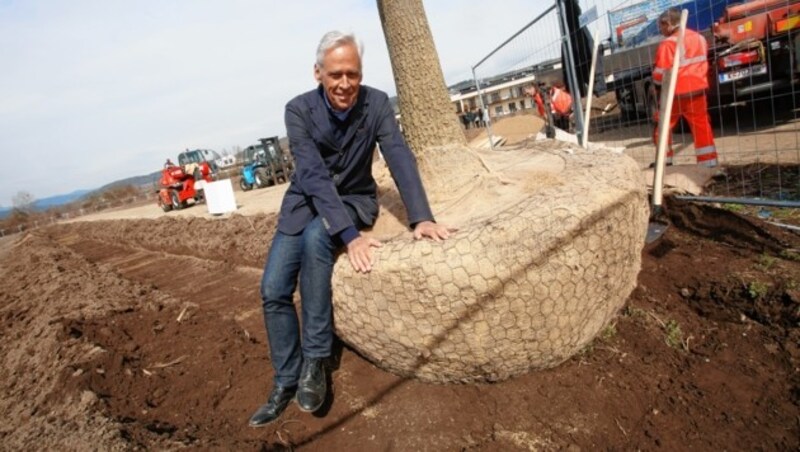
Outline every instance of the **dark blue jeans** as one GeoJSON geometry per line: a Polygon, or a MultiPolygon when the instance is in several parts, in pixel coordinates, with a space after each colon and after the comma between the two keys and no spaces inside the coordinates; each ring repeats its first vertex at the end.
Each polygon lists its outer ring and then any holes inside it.
{"type": "Polygon", "coordinates": [[[281,386],[294,386],[298,382],[303,358],[325,358],[330,356],[333,336],[332,317],[331,282],[334,260],[339,244],[332,239],[322,224],[321,217],[317,216],[298,235],[288,235],[276,230],[268,256],[261,282],[261,291],[264,318],[268,337],[272,364],[275,372],[274,383],[281,386]],[[292,296],[299,280],[302,309],[302,342],[298,320],[292,296]]]}

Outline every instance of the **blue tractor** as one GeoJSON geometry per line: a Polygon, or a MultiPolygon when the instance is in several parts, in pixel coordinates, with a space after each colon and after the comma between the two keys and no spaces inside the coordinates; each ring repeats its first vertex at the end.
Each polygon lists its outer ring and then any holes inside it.
{"type": "Polygon", "coordinates": [[[244,191],[248,191],[254,188],[263,188],[286,181],[290,173],[292,165],[288,157],[281,149],[278,137],[260,138],[261,144],[248,146],[244,151],[244,161],[240,181],[240,188],[244,191]]]}

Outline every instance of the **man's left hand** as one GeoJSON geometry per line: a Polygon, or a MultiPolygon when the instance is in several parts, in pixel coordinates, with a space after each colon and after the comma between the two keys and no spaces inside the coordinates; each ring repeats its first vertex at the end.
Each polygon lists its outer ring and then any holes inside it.
{"type": "Polygon", "coordinates": [[[422,239],[423,237],[431,239],[437,242],[441,242],[449,238],[453,233],[457,231],[457,228],[449,227],[445,225],[435,223],[431,221],[423,221],[416,224],[413,233],[413,235],[416,240],[422,239]]]}

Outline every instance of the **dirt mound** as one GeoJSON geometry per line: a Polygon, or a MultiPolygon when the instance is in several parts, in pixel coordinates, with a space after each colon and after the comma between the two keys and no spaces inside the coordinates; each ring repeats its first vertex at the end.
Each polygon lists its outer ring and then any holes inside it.
{"type": "Polygon", "coordinates": [[[441,386],[405,380],[379,370],[345,347],[338,353],[332,378],[333,398],[321,413],[311,417],[291,405],[281,420],[260,430],[246,427],[248,415],[265,399],[271,377],[258,296],[261,263],[274,223],[274,217],[232,219],[232,223],[208,220],[98,222],[87,225],[57,226],[2,247],[0,266],[0,361],[0,406],[7,415],[0,437],[4,449],[162,449],[188,446],[199,449],[258,450],[305,446],[311,450],[460,450],[657,449],[796,450],[800,445],[800,375],[797,283],[800,279],[797,236],[758,224],[760,245],[746,246],[755,237],[749,226],[730,221],[730,232],[722,236],[699,224],[715,224],[730,213],[670,204],[668,210],[687,224],[671,226],[660,242],[643,252],[643,270],[621,316],[578,355],[554,369],[526,374],[497,384],[441,386]]]}
{"type": "Polygon", "coordinates": [[[104,221],[97,225],[87,222],[72,223],[61,226],[61,231],[68,231],[71,238],[91,237],[95,240],[127,247],[184,256],[192,256],[223,261],[227,263],[254,266],[262,269],[275,226],[277,218],[275,214],[250,216],[234,215],[224,220],[206,220],[194,217],[165,217],[154,220],[128,221],[104,221]]]}
{"type": "MultiPolygon", "coordinates": [[[[504,145],[511,145],[518,144],[536,134],[542,129],[544,122],[540,117],[528,113],[498,119],[491,124],[492,134],[501,136],[506,139],[504,145]]],[[[470,146],[475,147],[479,147],[484,143],[488,143],[488,138],[487,131],[485,130],[470,140],[470,146]]]]}
{"type": "Polygon", "coordinates": [[[758,253],[770,252],[776,255],[793,246],[796,235],[783,229],[765,227],[763,222],[725,210],[708,205],[670,200],[666,210],[670,223],[690,233],[724,243],[733,247],[746,249],[758,253]]]}
{"type": "Polygon", "coordinates": [[[123,448],[126,443],[118,424],[103,414],[104,402],[103,397],[87,387],[65,384],[72,376],[80,374],[85,366],[107,352],[104,348],[81,338],[80,334],[64,327],[63,320],[103,317],[114,312],[159,309],[176,301],[146,285],[120,278],[113,270],[88,261],[83,257],[39,234],[27,234],[9,250],[2,262],[2,290],[0,294],[0,316],[3,320],[0,347],[0,373],[4,395],[0,400],[1,409],[12,422],[6,422],[0,433],[3,445],[12,449],[39,448],[48,449],[90,449],[101,443],[108,449],[123,448]]]}

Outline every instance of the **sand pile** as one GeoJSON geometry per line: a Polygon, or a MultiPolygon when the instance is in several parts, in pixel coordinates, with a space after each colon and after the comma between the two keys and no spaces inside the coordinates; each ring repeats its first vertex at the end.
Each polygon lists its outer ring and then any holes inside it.
{"type": "MultiPolygon", "coordinates": [[[[501,118],[492,123],[491,126],[493,135],[500,136],[506,139],[504,145],[510,145],[517,144],[534,135],[542,129],[544,122],[541,118],[532,114],[521,114],[514,116],[501,118]]],[[[471,147],[479,147],[488,142],[487,132],[485,130],[469,142],[471,147]]]]}

